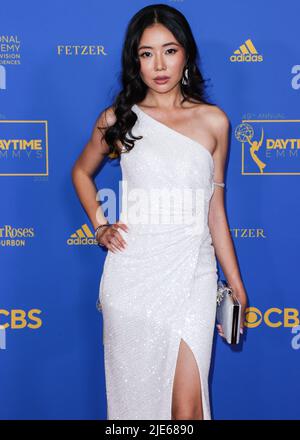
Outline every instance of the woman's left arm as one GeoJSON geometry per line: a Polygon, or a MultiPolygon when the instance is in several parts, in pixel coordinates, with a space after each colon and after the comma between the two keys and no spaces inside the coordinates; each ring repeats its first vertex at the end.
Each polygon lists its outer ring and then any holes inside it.
{"type": "MultiPolygon", "coordinates": [[[[225,210],[224,197],[224,188],[219,186],[215,185],[213,194],[210,203],[208,221],[216,256],[221,266],[227,282],[232,287],[242,306],[241,327],[244,328],[245,312],[247,304],[247,295],[242,282],[234,247],[229,227],[225,210]]],[[[227,116],[222,110],[218,109],[217,114],[213,119],[214,131],[217,141],[217,145],[213,155],[214,165],[214,174],[213,178],[214,182],[220,183],[224,182],[225,168],[225,164],[227,158],[230,122],[227,116]]]]}

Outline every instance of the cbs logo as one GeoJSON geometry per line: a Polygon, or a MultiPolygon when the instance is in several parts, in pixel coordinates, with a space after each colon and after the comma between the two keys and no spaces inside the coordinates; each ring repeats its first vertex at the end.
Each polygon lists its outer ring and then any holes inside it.
{"type": "Polygon", "coordinates": [[[10,311],[4,309],[0,309],[0,323],[2,326],[2,328],[21,329],[27,327],[32,329],[36,329],[42,326],[42,321],[37,315],[41,314],[41,310],[37,309],[32,309],[27,312],[21,309],[14,309],[10,311]]]}
{"type": "Polygon", "coordinates": [[[299,311],[294,308],[287,308],[281,309],[276,307],[268,309],[263,313],[256,307],[250,307],[245,310],[245,325],[249,328],[254,328],[259,326],[263,322],[269,327],[277,328],[280,327],[293,327],[300,324],[299,317],[299,311]]]}

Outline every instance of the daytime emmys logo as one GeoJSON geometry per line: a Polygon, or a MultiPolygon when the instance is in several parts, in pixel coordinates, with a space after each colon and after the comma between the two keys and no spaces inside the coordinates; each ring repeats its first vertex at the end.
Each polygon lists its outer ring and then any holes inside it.
{"type": "MultiPolygon", "coordinates": [[[[187,234],[198,235],[203,233],[204,225],[204,211],[205,207],[204,200],[204,190],[201,188],[194,189],[190,188],[175,187],[171,188],[165,187],[157,189],[155,187],[148,189],[136,187],[128,189],[127,180],[119,181],[119,199],[121,199],[121,213],[120,220],[127,224],[134,225],[184,225],[183,231],[187,234]]],[[[115,192],[109,188],[101,188],[97,193],[96,200],[100,202],[100,206],[97,210],[96,216],[98,223],[103,223],[103,213],[107,211],[107,216],[108,220],[111,224],[116,222],[117,206],[117,198],[115,192]]]]}

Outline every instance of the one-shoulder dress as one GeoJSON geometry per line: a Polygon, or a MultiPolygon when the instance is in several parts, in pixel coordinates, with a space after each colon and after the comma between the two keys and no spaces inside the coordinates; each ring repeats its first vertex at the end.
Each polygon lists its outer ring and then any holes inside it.
{"type": "Polygon", "coordinates": [[[211,420],[210,400],[208,382],[216,314],[217,282],[218,278],[216,258],[208,223],[209,203],[215,188],[213,179],[214,163],[212,155],[205,146],[178,132],[152,117],[134,103],[132,110],[138,116],[131,133],[143,136],[130,151],[121,154],[120,161],[122,176],[122,203],[120,219],[128,225],[129,231],[118,230],[127,243],[125,250],[113,252],[108,250],[104,263],[97,301],[103,315],[103,341],[107,410],[107,419],[138,420],[171,420],[172,387],[181,337],[192,350],[200,373],[203,414],[204,420],[211,420]]]}

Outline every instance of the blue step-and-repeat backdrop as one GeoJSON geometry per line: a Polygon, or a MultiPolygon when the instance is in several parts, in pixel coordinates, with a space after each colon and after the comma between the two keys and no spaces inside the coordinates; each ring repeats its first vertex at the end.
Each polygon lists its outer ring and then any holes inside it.
{"type": "MultiPolygon", "coordinates": [[[[106,419],[106,407],[101,315],[95,307],[106,250],[95,245],[92,226],[78,199],[71,181],[71,168],[89,138],[96,118],[119,91],[120,59],[125,30],[129,20],[140,8],[156,2],[91,0],[87,2],[18,0],[1,4],[0,19],[0,180],[1,184],[0,225],[0,419],[106,419]]],[[[299,1],[291,0],[284,3],[267,0],[262,2],[177,0],[164,2],[183,11],[190,24],[197,42],[202,62],[200,67],[205,78],[210,78],[208,91],[210,98],[226,112],[231,122],[229,157],[226,178],[226,204],[229,223],[244,283],[249,298],[243,342],[234,348],[230,346],[215,332],[210,380],[212,415],[213,419],[299,419],[300,367],[300,296],[298,259],[299,255],[300,98],[299,1]]],[[[106,162],[96,179],[97,188],[110,188],[118,194],[121,175],[118,161],[106,162]]]]}

